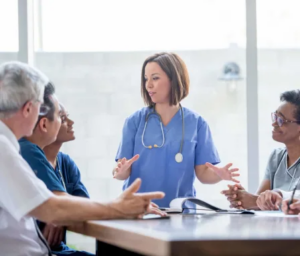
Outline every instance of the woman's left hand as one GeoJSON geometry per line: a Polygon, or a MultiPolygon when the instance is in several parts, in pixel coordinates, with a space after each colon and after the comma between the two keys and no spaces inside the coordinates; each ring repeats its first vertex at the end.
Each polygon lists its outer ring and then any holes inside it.
{"type": "Polygon", "coordinates": [[[232,163],[228,164],[225,166],[221,168],[213,165],[210,163],[206,163],[205,165],[218,175],[222,180],[228,180],[233,181],[237,183],[239,183],[240,182],[233,177],[241,176],[240,175],[240,174],[235,172],[239,171],[239,169],[238,168],[234,168],[230,169],[230,168],[232,165],[232,163]]]}

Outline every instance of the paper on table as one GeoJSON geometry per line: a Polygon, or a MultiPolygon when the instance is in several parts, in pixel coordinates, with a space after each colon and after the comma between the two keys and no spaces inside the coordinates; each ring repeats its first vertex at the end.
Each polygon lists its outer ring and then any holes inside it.
{"type": "Polygon", "coordinates": [[[285,215],[283,212],[279,211],[255,211],[255,215],[259,217],[275,217],[292,218],[298,218],[299,215],[285,215]]]}

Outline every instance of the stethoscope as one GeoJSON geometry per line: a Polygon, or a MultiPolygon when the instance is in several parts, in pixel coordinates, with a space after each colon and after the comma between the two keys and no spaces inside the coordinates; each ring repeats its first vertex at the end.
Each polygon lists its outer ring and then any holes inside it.
{"type": "MultiPolygon", "coordinates": [[[[142,135],[142,144],[145,148],[152,149],[152,147],[151,145],[147,146],[144,144],[144,136],[148,122],[148,121],[151,116],[155,115],[159,117],[160,126],[162,135],[162,141],[161,145],[154,144],[153,147],[156,148],[160,148],[164,146],[165,142],[165,136],[162,123],[161,116],[155,111],[155,107],[153,107],[153,112],[148,113],[146,116],[145,120],[145,124],[142,135]]],[[[175,160],[177,163],[181,163],[183,161],[183,157],[182,152],[184,140],[184,114],[181,104],[180,106],[179,104],[182,117],[182,138],[181,140],[179,152],[175,155],[175,160]]]]}

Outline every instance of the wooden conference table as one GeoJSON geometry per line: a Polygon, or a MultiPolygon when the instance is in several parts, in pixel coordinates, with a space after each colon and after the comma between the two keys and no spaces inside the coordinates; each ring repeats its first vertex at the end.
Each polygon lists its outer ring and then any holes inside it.
{"type": "Polygon", "coordinates": [[[239,255],[268,255],[272,256],[281,255],[300,255],[300,219],[296,216],[285,217],[276,215],[265,216],[242,214],[227,214],[205,213],[207,214],[187,215],[171,215],[170,219],[130,220],[119,220],[93,221],[87,222],[73,229],[75,232],[94,237],[97,239],[97,255],[181,255],[226,255],[230,256],[239,255]]]}

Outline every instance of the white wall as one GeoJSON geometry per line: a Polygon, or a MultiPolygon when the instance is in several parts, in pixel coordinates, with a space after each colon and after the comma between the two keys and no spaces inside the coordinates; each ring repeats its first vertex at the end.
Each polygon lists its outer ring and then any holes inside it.
{"type": "MultiPolygon", "coordinates": [[[[106,200],[113,199],[121,193],[122,182],[113,179],[111,173],[114,166],[114,159],[121,135],[121,131],[125,118],[144,105],[140,96],[140,74],[142,62],[153,52],[110,52],[106,53],[36,53],[36,65],[48,75],[56,86],[58,96],[67,108],[75,122],[76,141],[65,144],[63,150],[71,156],[79,166],[83,180],[92,198],[99,200],[106,200]]],[[[185,61],[189,69],[191,80],[191,89],[189,97],[182,104],[191,108],[201,114],[209,123],[222,161],[221,165],[231,162],[236,166],[240,168],[242,185],[247,186],[247,171],[247,167],[245,79],[238,83],[236,91],[232,93],[228,91],[225,83],[218,80],[224,64],[229,61],[236,61],[241,66],[241,76],[245,78],[245,49],[233,49],[177,52],[185,61]]],[[[270,112],[275,110],[279,103],[279,94],[286,90],[299,88],[299,74],[300,50],[281,50],[259,50],[258,62],[259,78],[259,106],[260,172],[262,177],[268,156],[273,148],[278,145],[271,140],[271,125],[270,112]]],[[[226,187],[227,181],[214,185],[203,185],[196,181],[196,186],[199,197],[211,200],[222,207],[229,205],[219,192],[226,187]]],[[[69,241],[81,248],[94,251],[94,240],[72,235],[69,241]]],[[[0,62],[17,58],[15,53],[0,53],[0,62]]]]}

